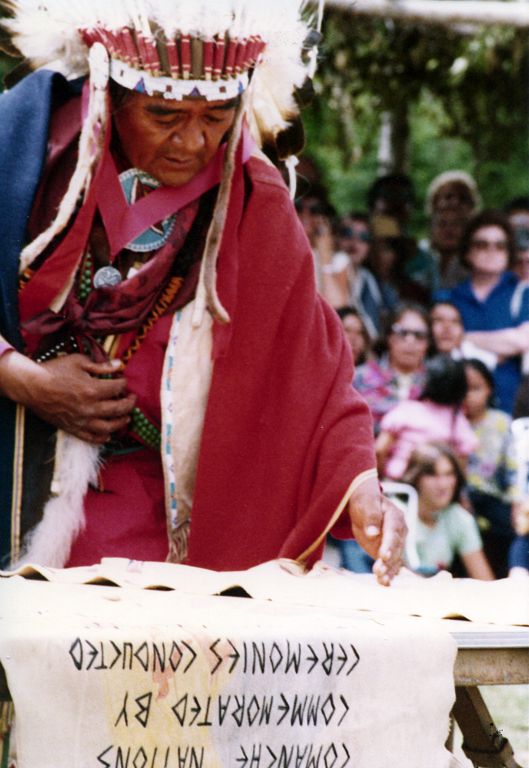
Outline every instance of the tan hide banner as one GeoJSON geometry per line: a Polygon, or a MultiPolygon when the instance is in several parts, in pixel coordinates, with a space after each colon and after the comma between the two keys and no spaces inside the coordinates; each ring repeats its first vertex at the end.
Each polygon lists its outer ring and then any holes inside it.
{"type": "Polygon", "coordinates": [[[61,582],[60,576],[55,582],[32,581],[16,576],[0,580],[0,657],[15,705],[19,768],[335,768],[446,768],[452,759],[444,747],[454,695],[453,670],[456,648],[451,637],[416,618],[391,616],[388,620],[331,609],[243,598],[145,590],[134,586],[88,586],[61,582]]]}

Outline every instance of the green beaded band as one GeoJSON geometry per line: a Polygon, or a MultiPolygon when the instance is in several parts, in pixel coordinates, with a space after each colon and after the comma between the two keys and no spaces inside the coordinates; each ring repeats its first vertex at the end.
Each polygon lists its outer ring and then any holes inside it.
{"type": "Polygon", "coordinates": [[[161,445],[161,436],[160,432],[157,428],[137,406],[131,413],[131,417],[130,432],[134,434],[144,445],[153,449],[159,450],[161,445]]]}
{"type": "Polygon", "coordinates": [[[78,297],[81,302],[84,302],[88,297],[92,289],[92,258],[90,253],[88,250],[81,268],[78,286],[78,297]]]}

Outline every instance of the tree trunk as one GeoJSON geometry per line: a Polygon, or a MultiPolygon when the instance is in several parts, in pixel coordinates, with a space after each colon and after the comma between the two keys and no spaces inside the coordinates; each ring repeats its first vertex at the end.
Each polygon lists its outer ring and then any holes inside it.
{"type": "Polygon", "coordinates": [[[407,104],[403,102],[391,112],[382,112],[378,153],[378,175],[384,175],[388,173],[409,173],[409,147],[410,131],[407,104]]]}

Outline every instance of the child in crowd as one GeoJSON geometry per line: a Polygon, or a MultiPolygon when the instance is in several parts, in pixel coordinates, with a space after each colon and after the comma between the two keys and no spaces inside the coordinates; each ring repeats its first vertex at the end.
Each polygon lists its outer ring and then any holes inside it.
{"type": "Polygon", "coordinates": [[[425,575],[432,575],[441,570],[449,570],[457,554],[470,578],[492,580],[494,576],[484,553],[478,527],[472,515],[458,502],[465,482],[463,471],[453,451],[442,443],[427,443],[413,451],[403,479],[417,490],[419,503],[416,537],[416,545],[420,563],[419,572],[425,575]]]}
{"type": "Polygon", "coordinates": [[[517,499],[514,483],[517,465],[513,450],[511,435],[511,419],[508,414],[493,407],[494,397],[494,379],[489,369],[479,359],[471,359],[464,362],[468,388],[464,403],[464,410],[478,440],[478,444],[469,457],[467,471],[467,485],[468,495],[481,530],[486,554],[497,578],[507,577],[509,568],[509,552],[514,536],[511,520],[512,506],[517,499]]]}
{"type": "Polygon", "coordinates": [[[410,400],[401,402],[383,416],[375,446],[380,476],[396,480],[401,480],[413,450],[425,442],[440,441],[449,444],[460,459],[465,459],[477,446],[477,440],[470,425],[462,411],[462,406],[467,390],[467,383],[463,363],[452,358],[448,355],[437,355],[429,360],[426,365],[426,381],[419,399],[415,401],[410,400]]]}
{"type": "Polygon", "coordinates": [[[344,306],[337,309],[336,311],[341,320],[345,335],[351,347],[355,366],[365,363],[370,354],[371,346],[371,339],[366,326],[358,310],[352,306],[344,306]]]}

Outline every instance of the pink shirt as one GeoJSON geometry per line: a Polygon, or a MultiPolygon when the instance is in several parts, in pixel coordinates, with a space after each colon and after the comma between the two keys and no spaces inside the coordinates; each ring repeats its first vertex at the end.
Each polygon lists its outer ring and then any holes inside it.
{"type": "Polygon", "coordinates": [[[14,349],[13,348],[11,344],[10,344],[6,341],[0,336],[0,358],[6,351],[14,349]]]}
{"type": "Polygon", "coordinates": [[[478,441],[467,418],[459,410],[454,420],[454,406],[439,405],[428,401],[416,401],[408,400],[400,403],[386,413],[381,422],[381,431],[388,432],[396,438],[384,472],[390,479],[401,480],[413,450],[426,442],[441,441],[449,444],[458,455],[467,456],[477,448],[478,441]]]}

